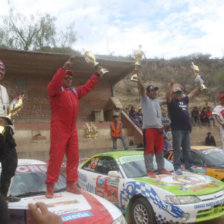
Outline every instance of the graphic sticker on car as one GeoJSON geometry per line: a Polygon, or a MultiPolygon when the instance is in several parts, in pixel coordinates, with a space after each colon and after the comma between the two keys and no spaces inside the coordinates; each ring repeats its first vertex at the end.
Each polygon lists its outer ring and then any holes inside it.
{"type": "Polygon", "coordinates": [[[136,181],[127,182],[125,188],[121,191],[120,196],[121,205],[123,206],[128,203],[131,198],[135,195],[139,195],[140,194],[147,198],[148,200],[160,209],[168,213],[175,218],[182,218],[184,213],[182,209],[181,209],[176,205],[171,204],[167,201],[162,201],[159,196],[156,192],[152,187],[149,187],[144,183],[136,181]]]}
{"type": "Polygon", "coordinates": [[[90,217],[94,215],[90,212],[85,211],[87,212],[82,212],[70,214],[64,215],[60,217],[62,217],[62,221],[65,222],[78,219],[88,217],[90,217]]]}

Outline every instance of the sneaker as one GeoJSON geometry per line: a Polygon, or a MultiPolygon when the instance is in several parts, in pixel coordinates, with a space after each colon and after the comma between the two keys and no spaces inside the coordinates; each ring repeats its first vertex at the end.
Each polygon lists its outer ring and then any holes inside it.
{"type": "Polygon", "coordinates": [[[148,171],[148,176],[151,178],[156,178],[156,177],[153,171],[148,171]]]}
{"type": "Polygon", "coordinates": [[[178,175],[182,175],[183,174],[181,170],[181,168],[180,170],[179,168],[175,170],[175,173],[178,175]]]}
{"type": "Polygon", "coordinates": [[[50,198],[49,199],[54,197],[54,184],[47,184],[47,190],[45,196],[46,198],[50,198]]]}
{"type": "Polygon", "coordinates": [[[158,171],[158,174],[164,174],[171,175],[171,173],[165,169],[158,171]]]}
{"type": "Polygon", "coordinates": [[[190,167],[187,169],[186,170],[190,172],[196,173],[196,170],[194,168],[190,167]]]}
{"type": "Polygon", "coordinates": [[[81,194],[81,190],[78,188],[74,182],[68,182],[67,184],[66,191],[76,194],[81,194]]]}

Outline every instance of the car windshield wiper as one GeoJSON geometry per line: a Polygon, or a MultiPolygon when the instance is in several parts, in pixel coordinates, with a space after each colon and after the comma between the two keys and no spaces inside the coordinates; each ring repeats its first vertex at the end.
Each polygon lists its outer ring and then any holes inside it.
{"type": "MultiPolygon", "coordinates": [[[[45,194],[45,191],[41,191],[43,192],[29,192],[22,194],[17,195],[13,195],[13,196],[20,197],[26,197],[36,195],[45,194]]],[[[11,196],[12,196],[12,195],[11,194],[11,196]]]]}
{"type": "MultiPolygon", "coordinates": [[[[38,192],[29,192],[22,194],[17,195],[13,195],[13,196],[20,197],[25,197],[37,195],[45,194],[47,192],[45,191],[42,191],[38,192]]],[[[62,188],[54,191],[55,193],[65,191],[65,188],[62,188]]]]}

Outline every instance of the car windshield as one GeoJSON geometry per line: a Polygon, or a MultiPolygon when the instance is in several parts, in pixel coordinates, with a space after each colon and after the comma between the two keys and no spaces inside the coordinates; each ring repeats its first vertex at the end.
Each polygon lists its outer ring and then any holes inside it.
{"type": "MultiPolygon", "coordinates": [[[[13,179],[13,183],[10,190],[10,195],[13,196],[29,196],[44,193],[46,192],[46,186],[45,182],[46,178],[46,173],[42,172],[34,172],[30,173],[17,173],[13,179]]],[[[60,174],[58,182],[55,185],[55,192],[61,191],[65,189],[66,183],[65,178],[61,175],[60,174]]]]}
{"type": "MultiPolygon", "coordinates": [[[[119,160],[124,171],[127,177],[130,178],[142,177],[147,175],[144,159],[143,155],[133,155],[131,156],[124,156],[119,158],[119,160]]],[[[165,159],[164,158],[165,164],[165,169],[171,172],[172,171],[174,170],[172,163],[171,163],[165,159]]],[[[157,165],[154,156],[154,161],[153,161],[155,172],[157,169],[157,165]]]]}
{"type": "Polygon", "coordinates": [[[222,149],[215,148],[213,149],[201,150],[202,155],[205,161],[207,166],[224,167],[224,159],[223,161],[224,155],[224,150],[222,149]]]}

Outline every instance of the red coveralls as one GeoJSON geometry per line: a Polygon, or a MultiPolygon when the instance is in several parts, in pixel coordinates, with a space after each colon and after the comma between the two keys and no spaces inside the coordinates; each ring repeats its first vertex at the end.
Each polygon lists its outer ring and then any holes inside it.
{"type": "Polygon", "coordinates": [[[50,102],[51,110],[51,118],[50,141],[50,157],[48,166],[46,184],[53,184],[58,181],[61,166],[63,159],[65,153],[67,158],[66,174],[67,178],[67,182],[72,182],[77,183],[78,179],[78,172],[77,172],[79,161],[78,135],[77,133],[76,122],[78,111],[78,100],[82,97],[86,95],[95,87],[99,80],[98,76],[94,74],[91,77],[85,84],[76,88],[75,87],[67,88],[63,87],[63,80],[67,72],[60,67],[50,82],[48,86],[48,94],[50,102]]]}

